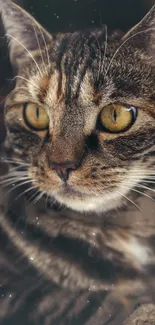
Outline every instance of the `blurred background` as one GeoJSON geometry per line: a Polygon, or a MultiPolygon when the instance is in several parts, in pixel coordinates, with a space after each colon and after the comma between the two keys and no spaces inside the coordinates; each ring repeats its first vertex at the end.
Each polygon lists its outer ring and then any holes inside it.
{"type": "MultiPolygon", "coordinates": [[[[119,29],[123,31],[126,31],[139,21],[148,11],[155,2],[155,0],[13,0],[27,10],[50,32],[70,32],[81,29],[97,27],[102,28],[103,24],[106,24],[110,30],[119,29]]],[[[0,21],[0,104],[0,142],[2,142],[4,135],[3,112],[3,100],[9,90],[10,84],[8,80],[11,76],[11,68],[9,60],[7,45],[5,41],[2,24],[0,21]]]]}
{"type": "Polygon", "coordinates": [[[61,31],[65,32],[92,27],[102,27],[103,24],[107,24],[111,29],[118,29],[125,30],[129,28],[138,22],[145,14],[153,4],[155,1],[151,0],[19,0],[15,2],[20,3],[44,25],[50,32],[54,32],[61,31]]]}

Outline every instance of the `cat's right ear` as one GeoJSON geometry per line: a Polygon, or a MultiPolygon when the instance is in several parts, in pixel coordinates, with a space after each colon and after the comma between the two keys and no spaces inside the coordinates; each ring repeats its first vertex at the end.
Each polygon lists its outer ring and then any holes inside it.
{"type": "Polygon", "coordinates": [[[145,57],[152,60],[155,60],[155,5],[154,5],[144,18],[126,34],[123,38],[123,43],[130,44],[137,48],[139,48],[145,57]]]}
{"type": "Polygon", "coordinates": [[[40,56],[42,50],[49,45],[52,41],[52,37],[42,26],[37,23],[35,19],[24,10],[9,0],[0,0],[0,12],[2,19],[4,27],[5,32],[5,36],[7,37],[9,44],[9,48],[10,58],[12,65],[18,68],[23,64],[23,61],[28,59],[32,60],[34,51],[40,53],[40,56]]]}

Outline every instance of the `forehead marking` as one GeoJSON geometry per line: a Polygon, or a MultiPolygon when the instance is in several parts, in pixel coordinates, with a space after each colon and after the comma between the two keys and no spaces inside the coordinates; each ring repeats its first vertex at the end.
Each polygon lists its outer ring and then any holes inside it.
{"type": "Polygon", "coordinates": [[[59,104],[64,98],[66,86],[66,77],[64,73],[62,73],[61,69],[58,73],[58,79],[57,83],[58,81],[57,94],[57,100],[59,104]]]}
{"type": "Polygon", "coordinates": [[[46,96],[49,88],[49,77],[45,76],[41,78],[39,82],[39,90],[38,97],[40,102],[44,102],[46,96]]]}

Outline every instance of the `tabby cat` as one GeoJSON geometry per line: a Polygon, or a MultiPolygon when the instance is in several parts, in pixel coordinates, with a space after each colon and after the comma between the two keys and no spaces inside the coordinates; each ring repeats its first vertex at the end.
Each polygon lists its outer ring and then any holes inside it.
{"type": "Polygon", "coordinates": [[[2,185],[10,185],[10,189],[1,193],[0,236],[0,298],[0,324],[23,325],[83,325],[124,324],[126,317],[140,303],[154,301],[155,285],[154,277],[155,257],[154,253],[155,233],[155,224],[153,198],[155,177],[155,5],[144,19],[124,36],[118,33],[107,36],[107,28],[64,34],[51,35],[22,9],[8,0],[0,0],[0,10],[9,47],[10,59],[14,73],[14,88],[5,101],[5,121],[7,133],[4,145],[5,160],[9,165],[9,171],[1,180],[2,185]]]}

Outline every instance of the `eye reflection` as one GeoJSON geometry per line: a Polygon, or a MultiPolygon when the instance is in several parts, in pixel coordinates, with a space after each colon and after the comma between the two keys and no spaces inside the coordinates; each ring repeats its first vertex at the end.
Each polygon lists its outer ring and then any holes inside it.
{"type": "Polygon", "coordinates": [[[102,109],[99,119],[101,129],[106,132],[115,133],[123,132],[129,129],[134,123],[136,119],[137,115],[137,110],[134,106],[126,107],[125,105],[119,104],[110,104],[102,109]]]}

